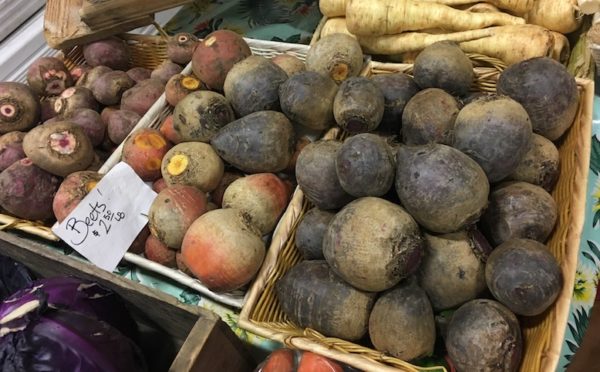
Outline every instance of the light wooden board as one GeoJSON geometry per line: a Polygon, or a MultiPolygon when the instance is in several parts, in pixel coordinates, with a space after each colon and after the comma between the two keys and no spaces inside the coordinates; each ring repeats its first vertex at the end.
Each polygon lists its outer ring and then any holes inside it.
{"type": "Polygon", "coordinates": [[[167,9],[168,9],[189,3],[193,0],[84,0],[81,8],[79,14],[82,21],[93,30],[102,29],[118,24],[126,23],[133,19],[151,15],[167,9]]]}
{"type": "Polygon", "coordinates": [[[98,40],[114,35],[130,31],[139,27],[145,26],[153,23],[155,17],[146,13],[115,23],[104,26],[93,30],[82,21],[79,13],[82,7],[84,0],[47,0],[46,11],[44,17],[44,36],[49,46],[55,49],[68,49],[80,44],[83,44],[98,40]]]}

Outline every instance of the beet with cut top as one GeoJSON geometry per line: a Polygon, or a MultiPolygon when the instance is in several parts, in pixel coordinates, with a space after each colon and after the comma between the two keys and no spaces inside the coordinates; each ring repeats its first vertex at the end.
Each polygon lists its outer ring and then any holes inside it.
{"type": "Polygon", "coordinates": [[[60,96],[55,100],[54,107],[57,116],[68,117],[75,111],[79,109],[89,109],[97,111],[99,106],[92,92],[88,89],[84,87],[71,87],[62,92],[60,96]]]}
{"type": "Polygon", "coordinates": [[[170,37],[167,43],[167,55],[169,59],[173,62],[178,64],[185,65],[191,61],[194,51],[197,46],[199,42],[198,38],[194,35],[189,33],[183,32],[170,37]]]}
{"type": "Polygon", "coordinates": [[[9,82],[0,82],[0,134],[3,134],[14,131],[25,131],[31,128],[38,123],[40,119],[41,109],[38,98],[27,85],[21,83],[9,82]]]}
{"type": "Polygon", "coordinates": [[[63,61],[54,57],[40,57],[31,64],[27,72],[27,82],[33,91],[40,96],[53,96],[58,95],[67,88],[73,85],[73,80],[63,61]]]}
{"type": "Polygon", "coordinates": [[[341,84],[334,100],[333,109],[335,119],[338,125],[345,130],[351,133],[360,133],[373,131],[378,127],[383,117],[385,101],[383,93],[376,84],[367,78],[363,77],[350,77],[341,84]]]}
{"type": "Polygon", "coordinates": [[[252,55],[250,48],[241,35],[229,30],[217,30],[207,35],[204,40],[198,43],[192,57],[192,68],[195,75],[210,88],[218,91],[222,91],[227,74],[236,63],[252,55]]]}

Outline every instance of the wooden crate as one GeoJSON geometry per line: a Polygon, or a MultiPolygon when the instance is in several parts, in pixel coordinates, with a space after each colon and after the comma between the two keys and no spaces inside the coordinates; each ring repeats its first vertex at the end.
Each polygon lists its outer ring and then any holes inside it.
{"type": "MultiPolygon", "coordinates": [[[[559,212],[556,226],[547,244],[550,251],[556,258],[560,265],[565,283],[555,303],[549,310],[538,316],[521,318],[524,344],[521,372],[554,372],[557,368],[571,304],[585,210],[587,180],[590,158],[592,113],[594,94],[594,82],[586,79],[577,79],[580,100],[578,112],[572,126],[564,136],[556,143],[560,153],[561,167],[558,181],[552,195],[557,204],[559,212]]],[[[239,326],[258,335],[282,342],[290,347],[311,351],[348,364],[365,371],[418,372],[433,369],[419,367],[372,349],[340,339],[328,337],[308,328],[304,329],[291,322],[283,312],[276,297],[275,283],[302,259],[294,243],[297,226],[310,206],[301,189],[297,187],[291,202],[276,228],[264,264],[248,293],[248,297],[240,316],[239,326]]],[[[494,91],[499,72],[489,68],[475,68],[476,80],[472,86],[474,90],[494,91]]],[[[398,72],[410,73],[413,65],[372,62],[365,76],[398,72]]],[[[326,134],[325,139],[339,138],[344,135],[336,127],[326,134]]],[[[435,367],[438,371],[444,367],[435,367]]]]}
{"type": "Polygon", "coordinates": [[[160,372],[167,370],[175,372],[192,371],[221,371],[242,372],[251,371],[255,364],[242,342],[216,314],[201,308],[180,303],[176,298],[100,269],[86,262],[65,256],[34,239],[0,231],[0,253],[24,264],[40,277],[65,276],[70,275],[86,280],[94,281],[120,295],[139,326],[142,335],[140,346],[146,357],[150,371],[160,372]]]}

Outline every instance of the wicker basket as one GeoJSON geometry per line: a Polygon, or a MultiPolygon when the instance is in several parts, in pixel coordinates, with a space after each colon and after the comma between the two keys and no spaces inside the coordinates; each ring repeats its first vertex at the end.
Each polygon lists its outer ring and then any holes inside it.
{"type": "MultiPolygon", "coordinates": [[[[149,271],[154,272],[171,279],[221,303],[228,305],[235,308],[241,309],[245,301],[247,291],[246,289],[225,293],[216,293],[211,291],[198,280],[178,270],[169,268],[147,259],[139,255],[130,253],[126,253],[124,257],[125,261],[132,263],[149,271]]],[[[304,60],[309,46],[251,39],[245,38],[246,41],[250,47],[253,54],[269,58],[286,53],[304,60]]],[[[173,109],[166,101],[164,93],[144,116],[132,131],[142,128],[151,128],[158,129],[166,117],[172,114],[173,109]]],[[[122,143],[112,154],[99,171],[101,173],[106,173],[121,160],[122,143]]],[[[187,65],[183,72],[185,74],[192,73],[191,63],[187,65]]]]}
{"type": "MultiPolygon", "coordinates": [[[[167,40],[166,35],[162,29],[157,24],[156,26],[161,35],[123,34],[119,36],[128,43],[131,51],[131,66],[153,69],[158,66],[161,62],[167,58],[166,50],[167,40]]],[[[50,227],[40,222],[20,219],[9,215],[0,213],[0,230],[18,230],[29,234],[38,236],[48,240],[55,241],[60,240],[52,232],[50,227]]],[[[63,51],[65,64],[69,70],[85,64],[82,48],[81,46],[76,46],[67,51],[63,51]]]]}
{"type": "MultiPolygon", "coordinates": [[[[126,253],[123,260],[152,272],[171,279],[223,304],[240,309],[245,301],[247,290],[239,290],[228,293],[216,293],[211,291],[198,280],[176,269],[172,269],[133,253],[126,253]]],[[[124,37],[133,48],[132,56],[140,56],[142,63],[142,67],[152,68],[162,61],[161,57],[152,58],[152,53],[143,52],[148,48],[153,48],[158,56],[164,55],[166,59],[165,44],[160,36],[142,37],[138,35],[128,35],[124,37]]],[[[253,54],[270,58],[286,53],[304,60],[309,47],[304,45],[265,41],[247,38],[246,41],[250,47],[253,54]]],[[[137,124],[132,131],[142,128],[151,128],[158,129],[166,117],[174,112],[172,107],[168,105],[164,93],[153,105],[137,124]]],[[[0,226],[0,230],[9,228],[16,229],[51,240],[57,241],[60,239],[54,235],[49,227],[30,221],[19,220],[9,216],[0,215],[0,222],[5,226],[0,226]]],[[[106,173],[121,160],[123,142],[111,155],[99,170],[100,173],[106,173]]],[[[81,48],[77,47],[67,53],[65,59],[72,68],[84,62],[81,53],[81,48]]],[[[181,73],[188,74],[192,72],[191,63],[181,73]]]]}
{"type": "MultiPolygon", "coordinates": [[[[593,97],[593,81],[577,79],[580,95],[580,105],[573,126],[557,145],[560,153],[561,165],[559,180],[552,194],[559,208],[559,215],[556,228],[547,245],[562,267],[565,283],[557,301],[550,310],[540,316],[523,319],[524,353],[521,372],[554,371],[557,366],[566,327],[574,281],[583,223],[590,152],[593,97]]],[[[326,337],[311,329],[302,329],[290,322],[282,311],[275,294],[274,288],[276,281],[302,259],[294,244],[296,228],[303,215],[310,207],[299,187],[276,229],[264,264],[251,288],[240,316],[239,326],[256,334],[282,342],[291,347],[312,351],[349,364],[354,367],[368,371],[422,371],[430,369],[415,366],[371,349],[339,339],[326,337]]],[[[407,65],[394,65],[372,62],[367,75],[410,71],[407,65]]],[[[486,69],[476,69],[477,86],[492,88],[488,83],[499,76],[486,69]]],[[[339,138],[340,132],[336,128],[327,134],[327,138],[339,138]]]]}

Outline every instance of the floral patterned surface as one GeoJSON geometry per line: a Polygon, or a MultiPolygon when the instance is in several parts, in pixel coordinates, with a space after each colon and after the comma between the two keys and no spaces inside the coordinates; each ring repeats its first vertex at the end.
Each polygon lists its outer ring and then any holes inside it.
{"type": "Polygon", "coordinates": [[[560,359],[556,371],[563,371],[568,367],[572,358],[580,346],[587,328],[597,293],[598,280],[600,276],[600,96],[596,95],[594,102],[592,136],[592,149],[587,189],[586,213],[575,280],[573,297],[560,359]]]}
{"type": "Polygon", "coordinates": [[[187,32],[192,33],[201,38],[218,29],[228,29],[239,33],[251,38],[266,40],[308,44],[321,17],[317,0],[195,0],[194,2],[186,6],[175,15],[165,27],[166,33],[173,34],[180,32],[187,32]]]}

